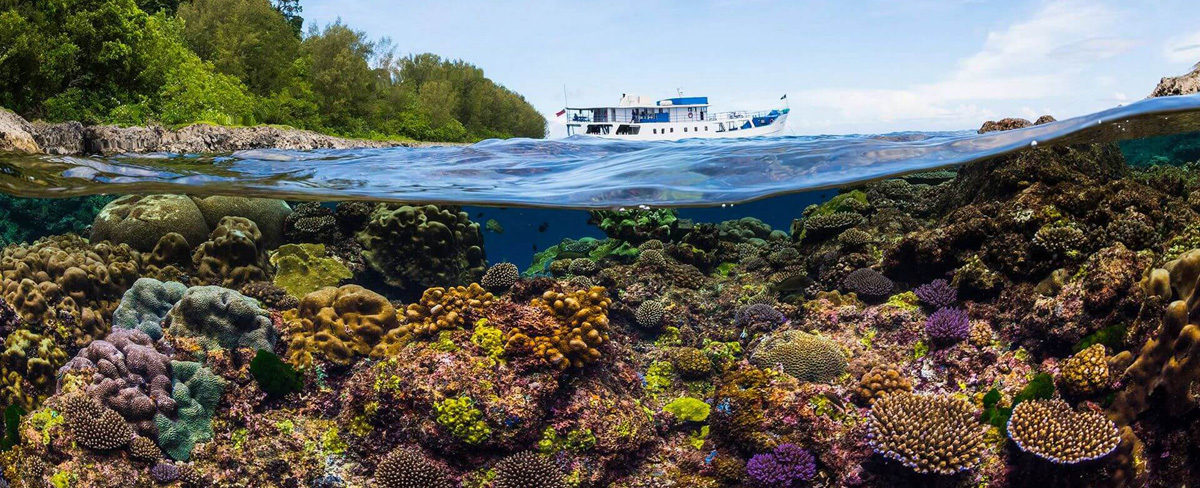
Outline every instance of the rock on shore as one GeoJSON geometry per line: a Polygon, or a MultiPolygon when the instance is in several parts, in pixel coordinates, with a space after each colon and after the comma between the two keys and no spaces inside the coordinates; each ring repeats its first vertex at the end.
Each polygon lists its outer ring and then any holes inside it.
{"type": "Polygon", "coordinates": [[[1154,90],[1149,96],[1149,98],[1167,96],[1186,95],[1200,93],[1200,63],[1197,63],[1189,73],[1179,76],[1162,78],[1154,90]]]}
{"type": "Polygon", "coordinates": [[[413,143],[351,139],[335,137],[304,130],[266,126],[246,127],[228,127],[198,124],[172,130],[159,126],[144,126],[122,127],[111,125],[85,126],[76,121],[52,124],[40,122],[31,123],[9,111],[0,108],[0,151],[64,155],[163,152],[188,153],[227,153],[242,150],[271,148],[294,150],[372,148],[417,145],[413,143]]]}

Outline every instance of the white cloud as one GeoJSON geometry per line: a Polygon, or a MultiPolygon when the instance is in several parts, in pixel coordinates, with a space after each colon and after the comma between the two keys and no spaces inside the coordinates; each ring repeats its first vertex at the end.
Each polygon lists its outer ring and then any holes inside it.
{"type": "Polygon", "coordinates": [[[1027,104],[1012,104],[1018,101],[1032,101],[1071,94],[1079,88],[1085,71],[1099,61],[1119,55],[1136,45],[1135,41],[1114,36],[1097,36],[1096,33],[1112,32],[1120,19],[1118,12],[1101,3],[1076,0],[1054,0],[1046,3],[1028,19],[989,33],[979,51],[961,60],[953,71],[931,82],[895,89],[866,89],[844,88],[809,90],[795,95],[794,102],[814,111],[821,117],[837,120],[845,127],[873,127],[886,126],[909,129],[957,129],[970,128],[989,118],[997,117],[997,109],[1011,111],[1000,116],[1019,114],[1028,117],[1037,117],[1027,104]]]}
{"type": "Polygon", "coordinates": [[[1190,64],[1200,62],[1200,32],[1196,32],[1189,35],[1179,37],[1169,40],[1164,48],[1164,57],[1169,61],[1173,63],[1186,63],[1190,64]]]}

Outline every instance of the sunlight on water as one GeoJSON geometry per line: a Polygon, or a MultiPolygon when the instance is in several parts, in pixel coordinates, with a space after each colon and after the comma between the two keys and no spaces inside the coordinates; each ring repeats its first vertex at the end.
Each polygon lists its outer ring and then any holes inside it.
{"type": "Polygon", "coordinates": [[[583,138],[556,140],[489,140],[471,146],[307,151],[260,150],[239,152],[229,156],[127,155],[113,157],[7,156],[0,160],[0,190],[20,196],[62,196],[107,193],[143,193],[158,192],[251,195],[310,200],[361,200],[577,208],[611,208],[639,206],[711,206],[748,201],[781,194],[826,188],[962,164],[1037,146],[1086,142],[1104,142],[1200,130],[1200,95],[1151,99],[1085,116],[1029,128],[980,135],[973,132],[899,133],[880,136],[811,136],[666,142],[630,142],[583,138]]]}

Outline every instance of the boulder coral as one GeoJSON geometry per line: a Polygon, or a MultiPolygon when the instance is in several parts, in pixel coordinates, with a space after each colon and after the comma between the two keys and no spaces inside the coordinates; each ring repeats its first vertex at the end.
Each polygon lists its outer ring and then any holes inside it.
{"type": "Polygon", "coordinates": [[[193,262],[195,269],[192,283],[200,285],[218,285],[228,287],[237,287],[252,281],[268,281],[272,272],[272,268],[267,256],[266,244],[258,227],[253,221],[239,217],[223,217],[210,234],[209,239],[197,246],[193,254],[193,262]]]}
{"type": "Polygon", "coordinates": [[[311,366],[318,359],[340,365],[348,365],[357,357],[368,357],[379,346],[385,335],[400,326],[395,308],[385,297],[357,285],[346,285],[338,288],[327,287],[305,295],[296,309],[284,312],[283,317],[288,325],[289,333],[288,362],[301,367],[311,366]]]}
{"type": "Polygon", "coordinates": [[[215,286],[196,286],[188,289],[177,304],[169,311],[164,322],[169,336],[193,339],[205,350],[243,348],[273,350],[277,335],[266,312],[252,299],[232,290],[215,286]]]}
{"type": "Polygon", "coordinates": [[[143,332],[153,340],[161,339],[163,335],[162,323],[168,313],[182,297],[187,290],[187,286],[177,282],[164,282],[151,278],[139,278],[124,295],[113,315],[113,329],[133,329],[143,332]]]}
{"type": "Polygon", "coordinates": [[[844,374],[847,365],[846,358],[839,345],[831,340],[796,330],[790,330],[764,337],[751,356],[751,361],[760,367],[767,368],[779,368],[783,372],[803,381],[818,382],[829,382],[844,374]]]}
{"type": "Polygon", "coordinates": [[[216,229],[225,217],[238,217],[247,219],[255,223],[261,233],[264,246],[269,249],[279,247],[283,242],[284,221],[293,211],[285,201],[277,199],[225,196],[219,196],[191,197],[210,229],[216,229]]]}
{"type": "Polygon", "coordinates": [[[210,230],[203,214],[192,199],[183,195],[162,194],[145,196],[131,195],[121,197],[111,202],[102,209],[93,222],[90,238],[93,242],[109,241],[115,244],[127,244],[141,252],[151,252],[162,238],[169,233],[175,233],[181,236],[189,246],[196,246],[205,240],[210,230]]]}
{"type": "Polygon", "coordinates": [[[374,210],[366,227],[356,235],[364,250],[363,254],[371,268],[380,274],[388,285],[407,290],[415,290],[439,286],[448,286],[479,281],[486,268],[482,234],[478,224],[471,221],[468,214],[453,206],[434,206],[380,205],[374,210]]]}

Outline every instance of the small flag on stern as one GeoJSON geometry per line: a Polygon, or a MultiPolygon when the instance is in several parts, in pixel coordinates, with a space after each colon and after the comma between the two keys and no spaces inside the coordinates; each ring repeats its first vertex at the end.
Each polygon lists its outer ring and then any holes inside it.
{"type": "Polygon", "coordinates": [[[557,112],[555,113],[556,117],[559,117],[566,113],[566,109],[564,109],[557,112]]]}
{"type": "Polygon", "coordinates": [[[779,99],[782,100],[783,100],[787,98],[787,95],[785,94],[779,99]]]}

